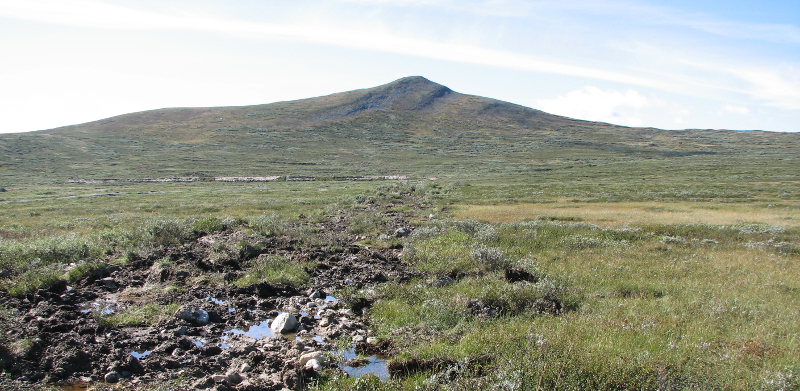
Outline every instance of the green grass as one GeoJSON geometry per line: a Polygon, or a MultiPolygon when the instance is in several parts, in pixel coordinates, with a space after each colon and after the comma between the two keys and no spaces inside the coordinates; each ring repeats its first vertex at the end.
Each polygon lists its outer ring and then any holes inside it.
{"type": "Polygon", "coordinates": [[[314,266],[312,265],[302,265],[278,255],[263,255],[247,263],[245,271],[245,275],[233,282],[236,285],[240,287],[264,282],[277,285],[284,285],[301,286],[310,280],[310,276],[305,272],[304,267],[314,266]]]}

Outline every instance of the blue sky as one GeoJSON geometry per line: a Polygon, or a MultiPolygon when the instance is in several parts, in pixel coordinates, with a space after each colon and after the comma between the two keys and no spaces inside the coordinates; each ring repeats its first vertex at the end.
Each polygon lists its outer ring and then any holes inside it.
{"type": "Polygon", "coordinates": [[[420,75],[460,92],[496,98],[571,117],[627,125],[673,129],[700,128],[784,131],[800,131],[800,5],[798,1],[607,0],[537,1],[503,0],[335,0],[313,1],[129,0],[0,0],[0,133],[30,131],[80,123],[131,112],[168,107],[249,105],[304,98],[384,84],[403,76],[420,75]]]}

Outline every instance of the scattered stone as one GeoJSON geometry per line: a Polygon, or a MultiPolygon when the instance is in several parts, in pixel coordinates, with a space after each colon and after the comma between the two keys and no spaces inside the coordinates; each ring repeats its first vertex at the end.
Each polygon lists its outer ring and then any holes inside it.
{"type": "Polygon", "coordinates": [[[244,363],[240,368],[240,372],[242,373],[246,373],[250,372],[252,368],[248,363],[244,363]]]}
{"type": "Polygon", "coordinates": [[[326,297],[326,294],[323,292],[319,290],[314,290],[309,296],[310,299],[321,299],[326,297]]]}
{"type": "Polygon", "coordinates": [[[411,232],[410,231],[409,229],[405,227],[401,227],[395,231],[395,236],[399,238],[403,238],[409,236],[411,232]]]}
{"type": "Polygon", "coordinates": [[[119,373],[115,372],[108,372],[104,377],[104,381],[107,383],[116,383],[118,382],[120,377],[119,373]]]}
{"type": "Polygon", "coordinates": [[[199,308],[191,307],[182,308],[177,311],[175,315],[176,318],[192,322],[199,326],[203,326],[208,324],[210,316],[208,312],[199,308]]]}
{"type": "Polygon", "coordinates": [[[315,359],[312,359],[305,363],[304,368],[318,372],[322,370],[322,365],[319,361],[315,359]]]}
{"type": "Polygon", "coordinates": [[[277,316],[272,322],[270,328],[274,334],[287,333],[295,330],[298,324],[296,317],[292,313],[284,312],[277,316]]]}
{"type": "Polygon", "coordinates": [[[232,384],[238,384],[242,382],[243,380],[242,376],[237,372],[235,371],[231,371],[226,374],[227,380],[229,382],[232,384]]]}
{"type": "Polygon", "coordinates": [[[211,378],[214,383],[222,383],[228,381],[228,379],[227,375],[215,375],[211,376],[211,378]]]}
{"type": "Polygon", "coordinates": [[[313,352],[305,353],[298,358],[298,364],[304,366],[311,360],[316,360],[318,363],[323,364],[327,362],[327,360],[324,355],[322,351],[315,351],[313,352]]]}

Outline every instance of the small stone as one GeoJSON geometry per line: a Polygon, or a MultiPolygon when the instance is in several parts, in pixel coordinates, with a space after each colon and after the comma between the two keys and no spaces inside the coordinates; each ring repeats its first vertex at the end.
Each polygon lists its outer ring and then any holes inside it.
{"type": "Polygon", "coordinates": [[[246,373],[250,372],[252,368],[248,363],[244,363],[240,368],[240,372],[242,373],[246,373]]]}
{"type": "Polygon", "coordinates": [[[315,371],[318,372],[322,370],[322,365],[319,361],[315,359],[312,359],[305,363],[304,368],[306,369],[310,369],[315,371]]]}
{"type": "Polygon", "coordinates": [[[365,338],[363,335],[357,335],[352,338],[352,342],[357,343],[364,342],[365,338]]]}
{"type": "Polygon", "coordinates": [[[285,333],[290,332],[295,330],[298,324],[296,317],[292,313],[285,312],[278,315],[272,322],[270,328],[274,334],[285,333]]]}
{"type": "Polygon", "coordinates": [[[328,362],[324,355],[322,351],[314,351],[312,352],[306,353],[302,355],[298,358],[298,364],[304,366],[311,360],[315,360],[321,364],[328,362]]]}
{"type": "Polygon", "coordinates": [[[351,279],[348,278],[343,282],[347,285],[352,285],[356,283],[351,279]]]}
{"type": "Polygon", "coordinates": [[[211,376],[212,381],[216,383],[222,383],[228,380],[228,377],[225,375],[215,375],[211,376]]]}
{"type": "Polygon", "coordinates": [[[116,383],[119,381],[120,375],[116,372],[110,372],[106,374],[105,373],[104,380],[106,383],[116,383]]]}
{"type": "Polygon", "coordinates": [[[410,232],[410,230],[409,229],[405,227],[401,227],[395,231],[395,235],[396,237],[401,238],[409,236],[410,232]]]}
{"type": "Polygon", "coordinates": [[[366,342],[373,345],[378,343],[379,342],[378,338],[374,337],[368,337],[366,340],[366,342]]]}
{"type": "Polygon", "coordinates": [[[314,290],[309,296],[310,299],[320,299],[325,297],[325,293],[319,290],[314,290]]]}
{"type": "Polygon", "coordinates": [[[226,374],[228,382],[232,384],[237,384],[241,383],[243,379],[241,375],[237,372],[235,371],[231,371],[226,374]]]}
{"type": "Polygon", "coordinates": [[[209,321],[209,314],[204,310],[197,308],[189,307],[179,309],[175,314],[175,317],[192,322],[199,326],[207,325],[209,321]]]}

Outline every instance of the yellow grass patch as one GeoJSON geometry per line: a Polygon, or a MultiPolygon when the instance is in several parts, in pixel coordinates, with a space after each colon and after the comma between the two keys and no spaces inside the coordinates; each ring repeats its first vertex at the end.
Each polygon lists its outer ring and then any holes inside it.
{"type": "Polygon", "coordinates": [[[585,203],[563,202],[542,204],[533,204],[529,203],[505,205],[461,205],[456,208],[455,214],[457,219],[473,219],[492,222],[515,222],[542,217],[567,220],[572,219],[605,226],[617,226],[627,224],[678,224],[701,223],[714,225],[755,224],[764,224],[779,225],[787,228],[800,226],[800,202],[787,202],[768,204],[732,204],[693,202],[678,202],[672,203],[654,202],[585,203]]]}

